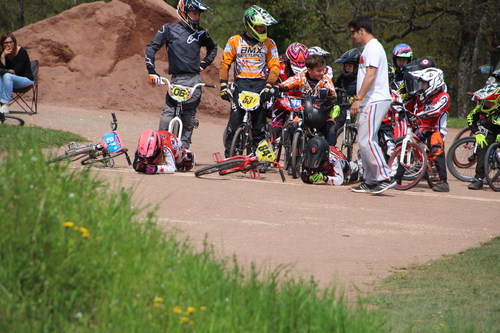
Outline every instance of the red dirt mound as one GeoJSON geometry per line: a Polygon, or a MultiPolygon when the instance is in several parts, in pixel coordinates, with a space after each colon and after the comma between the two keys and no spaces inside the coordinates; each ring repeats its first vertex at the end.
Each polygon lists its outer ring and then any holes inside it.
{"type": "MultiPolygon", "coordinates": [[[[80,5],[53,17],[25,27],[15,32],[16,37],[21,45],[27,49],[32,60],[38,59],[40,63],[40,88],[39,102],[52,105],[91,108],[96,109],[113,109],[150,112],[160,112],[165,98],[166,88],[150,86],[144,60],[145,48],[163,24],[178,21],[175,9],[161,0],[114,0],[108,3],[97,2],[80,5]]],[[[206,114],[225,115],[229,112],[229,104],[220,99],[218,89],[205,88],[200,111],[206,114]]],[[[201,74],[205,83],[218,85],[218,74],[222,51],[219,47],[218,56],[212,65],[201,74]]],[[[168,58],[164,48],[157,53],[156,67],[159,74],[168,77],[168,58]]],[[[202,57],[206,54],[202,48],[202,57]]]]}

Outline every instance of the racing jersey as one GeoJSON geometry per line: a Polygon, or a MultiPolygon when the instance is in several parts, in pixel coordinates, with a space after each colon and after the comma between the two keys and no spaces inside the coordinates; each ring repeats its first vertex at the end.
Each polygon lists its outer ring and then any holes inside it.
{"type": "MultiPolygon", "coordinates": [[[[286,88],[287,90],[291,90],[298,89],[301,93],[302,96],[313,95],[318,96],[320,88],[325,88],[328,90],[328,94],[327,100],[332,101],[336,100],[336,92],[333,83],[330,78],[325,74],[322,79],[318,81],[310,80],[306,70],[306,72],[299,73],[279,84],[279,88],[286,88]]],[[[318,100],[315,101],[315,107],[319,107],[322,103],[318,100]]]]}
{"type": "Polygon", "coordinates": [[[169,74],[195,74],[200,72],[200,68],[204,69],[213,62],[217,53],[217,45],[209,35],[207,31],[200,27],[194,31],[189,27],[179,22],[170,24],[169,23],[162,26],[158,31],[153,39],[146,47],[146,65],[149,74],[156,74],[155,67],[155,56],[157,51],[165,44],[168,54],[169,70],[169,74]],[[200,63],[200,48],[205,46],[207,50],[205,58],[200,63]]]}
{"type": "Polygon", "coordinates": [[[408,103],[407,107],[411,112],[421,118],[421,122],[418,128],[423,132],[436,132],[438,131],[445,135],[447,134],[447,121],[450,108],[450,95],[442,90],[437,93],[428,97],[422,101],[418,96],[412,101],[408,103]]]}
{"type": "Polygon", "coordinates": [[[303,170],[301,176],[302,181],[305,183],[312,183],[308,177],[318,172],[324,173],[322,174],[328,177],[326,183],[332,185],[342,185],[344,181],[344,176],[347,176],[351,169],[348,161],[343,153],[339,151],[336,147],[330,145],[329,157],[329,161],[316,169],[308,169],[303,164],[303,170]]]}
{"type": "Polygon", "coordinates": [[[261,42],[249,37],[245,34],[232,36],[228,41],[225,47],[220,67],[220,80],[228,82],[228,77],[229,69],[232,63],[235,62],[234,71],[234,79],[262,79],[274,85],[278,78],[280,69],[278,51],[275,43],[272,39],[268,38],[261,42]]]}

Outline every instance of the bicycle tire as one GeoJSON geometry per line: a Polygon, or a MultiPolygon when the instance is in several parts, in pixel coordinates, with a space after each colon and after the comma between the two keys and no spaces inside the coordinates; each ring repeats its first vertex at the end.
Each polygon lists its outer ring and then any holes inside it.
{"type": "Polygon", "coordinates": [[[477,161],[477,155],[475,152],[475,137],[464,137],[452,143],[448,151],[446,158],[446,164],[449,171],[456,179],[467,182],[471,182],[475,175],[475,168],[477,161]]]}
{"type": "Polygon", "coordinates": [[[182,134],[183,133],[180,133],[181,124],[179,123],[180,121],[179,119],[175,119],[175,118],[171,120],[169,124],[169,132],[175,136],[180,139],[182,134]]]}
{"type": "Polygon", "coordinates": [[[249,155],[252,151],[251,146],[252,142],[251,137],[251,131],[247,133],[250,129],[245,125],[241,125],[236,131],[232,140],[231,144],[230,153],[230,158],[237,155],[249,155]],[[245,150],[248,152],[245,154],[245,150]]]}
{"type": "Polygon", "coordinates": [[[340,138],[341,144],[340,150],[346,157],[349,162],[353,160],[353,156],[354,144],[356,143],[357,133],[357,129],[355,124],[351,123],[346,125],[346,132],[345,141],[343,136],[344,130],[344,126],[340,128],[337,134],[337,143],[340,138]]]}
{"type": "Polygon", "coordinates": [[[127,154],[128,150],[127,148],[122,148],[119,152],[111,154],[108,153],[103,151],[99,151],[95,156],[90,156],[82,160],[81,163],[83,165],[88,165],[100,162],[104,163],[108,163],[110,160],[115,158],[124,154],[127,154]]]}
{"type": "Polygon", "coordinates": [[[291,153],[291,161],[292,177],[295,179],[300,177],[300,170],[303,157],[304,153],[303,140],[303,134],[300,130],[294,133],[292,144],[291,153]]]}
{"type": "Polygon", "coordinates": [[[278,162],[280,157],[279,155],[281,151],[281,147],[280,142],[279,144],[273,128],[269,122],[266,122],[265,129],[265,137],[272,147],[273,152],[274,152],[276,157],[275,161],[278,162]]]}
{"type": "Polygon", "coordinates": [[[474,136],[474,134],[467,125],[466,127],[462,128],[457,134],[454,139],[453,142],[457,141],[462,138],[468,136],[474,136]]]}
{"type": "Polygon", "coordinates": [[[429,186],[432,188],[438,184],[440,180],[439,175],[436,168],[435,163],[434,161],[430,161],[428,157],[427,165],[427,169],[426,172],[424,176],[429,186]]]}
{"type": "Polygon", "coordinates": [[[488,184],[493,191],[498,192],[500,191],[500,144],[496,143],[492,143],[488,148],[486,152],[484,163],[486,178],[488,184]]]}
{"type": "Polygon", "coordinates": [[[389,161],[389,166],[393,174],[401,173],[402,177],[400,184],[396,184],[396,189],[401,190],[407,190],[412,188],[418,184],[427,170],[427,154],[424,147],[421,144],[409,142],[406,147],[406,152],[404,158],[405,162],[410,155],[410,160],[408,165],[404,165],[400,163],[401,156],[402,144],[397,145],[394,152],[389,161]]]}
{"type": "Polygon", "coordinates": [[[290,135],[292,127],[292,123],[290,122],[283,128],[281,140],[281,144],[284,150],[284,169],[287,170],[291,165],[291,142],[290,135]]]}
{"type": "Polygon", "coordinates": [[[220,174],[220,172],[226,170],[234,168],[244,163],[245,162],[245,158],[238,158],[231,160],[227,160],[216,163],[212,165],[207,166],[195,171],[195,176],[198,177],[209,174],[217,172],[220,174]]]}
{"type": "Polygon", "coordinates": [[[14,126],[24,126],[25,122],[23,119],[13,116],[4,114],[2,118],[2,116],[0,116],[0,120],[2,124],[14,126]]]}
{"type": "Polygon", "coordinates": [[[93,148],[89,146],[90,147],[85,147],[78,149],[64,152],[66,153],[55,158],[48,160],[47,163],[54,163],[59,161],[66,160],[75,161],[84,157],[89,154],[93,151],[93,148]]]}

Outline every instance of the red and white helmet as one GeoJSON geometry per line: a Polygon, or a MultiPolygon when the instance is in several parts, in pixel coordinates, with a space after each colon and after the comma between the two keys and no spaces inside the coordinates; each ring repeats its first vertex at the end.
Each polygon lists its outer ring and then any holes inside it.
{"type": "Polygon", "coordinates": [[[445,84],[443,71],[437,68],[430,67],[418,71],[410,72],[410,74],[417,78],[418,81],[428,82],[428,88],[423,91],[423,97],[426,98],[432,94],[436,90],[444,86],[445,84]]]}
{"type": "Polygon", "coordinates": [[[145,159],[151,163],[159,157],[163,147],[163,141],[160,135],[157,131],[148,129],[143,131],[140,136],[136,153],[141,157],[145,159]]]}
{"type": "Polygon", "coordinates": [[[308,56],[309,56],[309,52],[308,48],[304,45],[300,43],[293,43],[288,46],[286,52],[286,56],[290,63],[292,69],[295,74],[302,72],[306,70],[305,62],[308,56]]]}

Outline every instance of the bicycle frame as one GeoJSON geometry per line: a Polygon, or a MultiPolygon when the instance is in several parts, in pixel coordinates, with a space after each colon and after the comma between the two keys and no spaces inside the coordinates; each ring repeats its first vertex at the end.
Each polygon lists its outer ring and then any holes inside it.
{"type": "MultiPolygon", "coordinates": [[[[180,138],[183,132],[183,124],[181,118],[182,108],[183,104],[192,98],[194,91],[198,88],[204,87],[208,87],[215,88],[215,85],[210,85],[203,83],[197,83],[194,87],[189,87],[181,85],[173,84],[165,77],[160,77],[160,81],[159,85],[168,85],[168,93],[172,99],[176,102],[174,117],[170,120],[169,124],[168,131],[177,137],[180,138]]],[[[195,122],[195,128],[198,127],[195,122]]]]}
{"type": "Polygon", "coordinates": [[[259,161],[258,155],[247,156],[241,155],[237,155],[224,159],[221,156],[220,152],[212,154],[215,163],[219,163],[225,161],[230,161],[240,159],[244,159],[244,162],[232,168],[227,169],[219,172],[220,175],[226,175],[237,172],[241,172],[245,174],[248,172],[252,179],[256,179],[260,178],[260,172],[258,168],[257,168],[259,164],[270,163],[274,165],[278,168],[283,182],[286,182],[281,165],[275,161],[269,162],[265,162],[259,161]]]}

